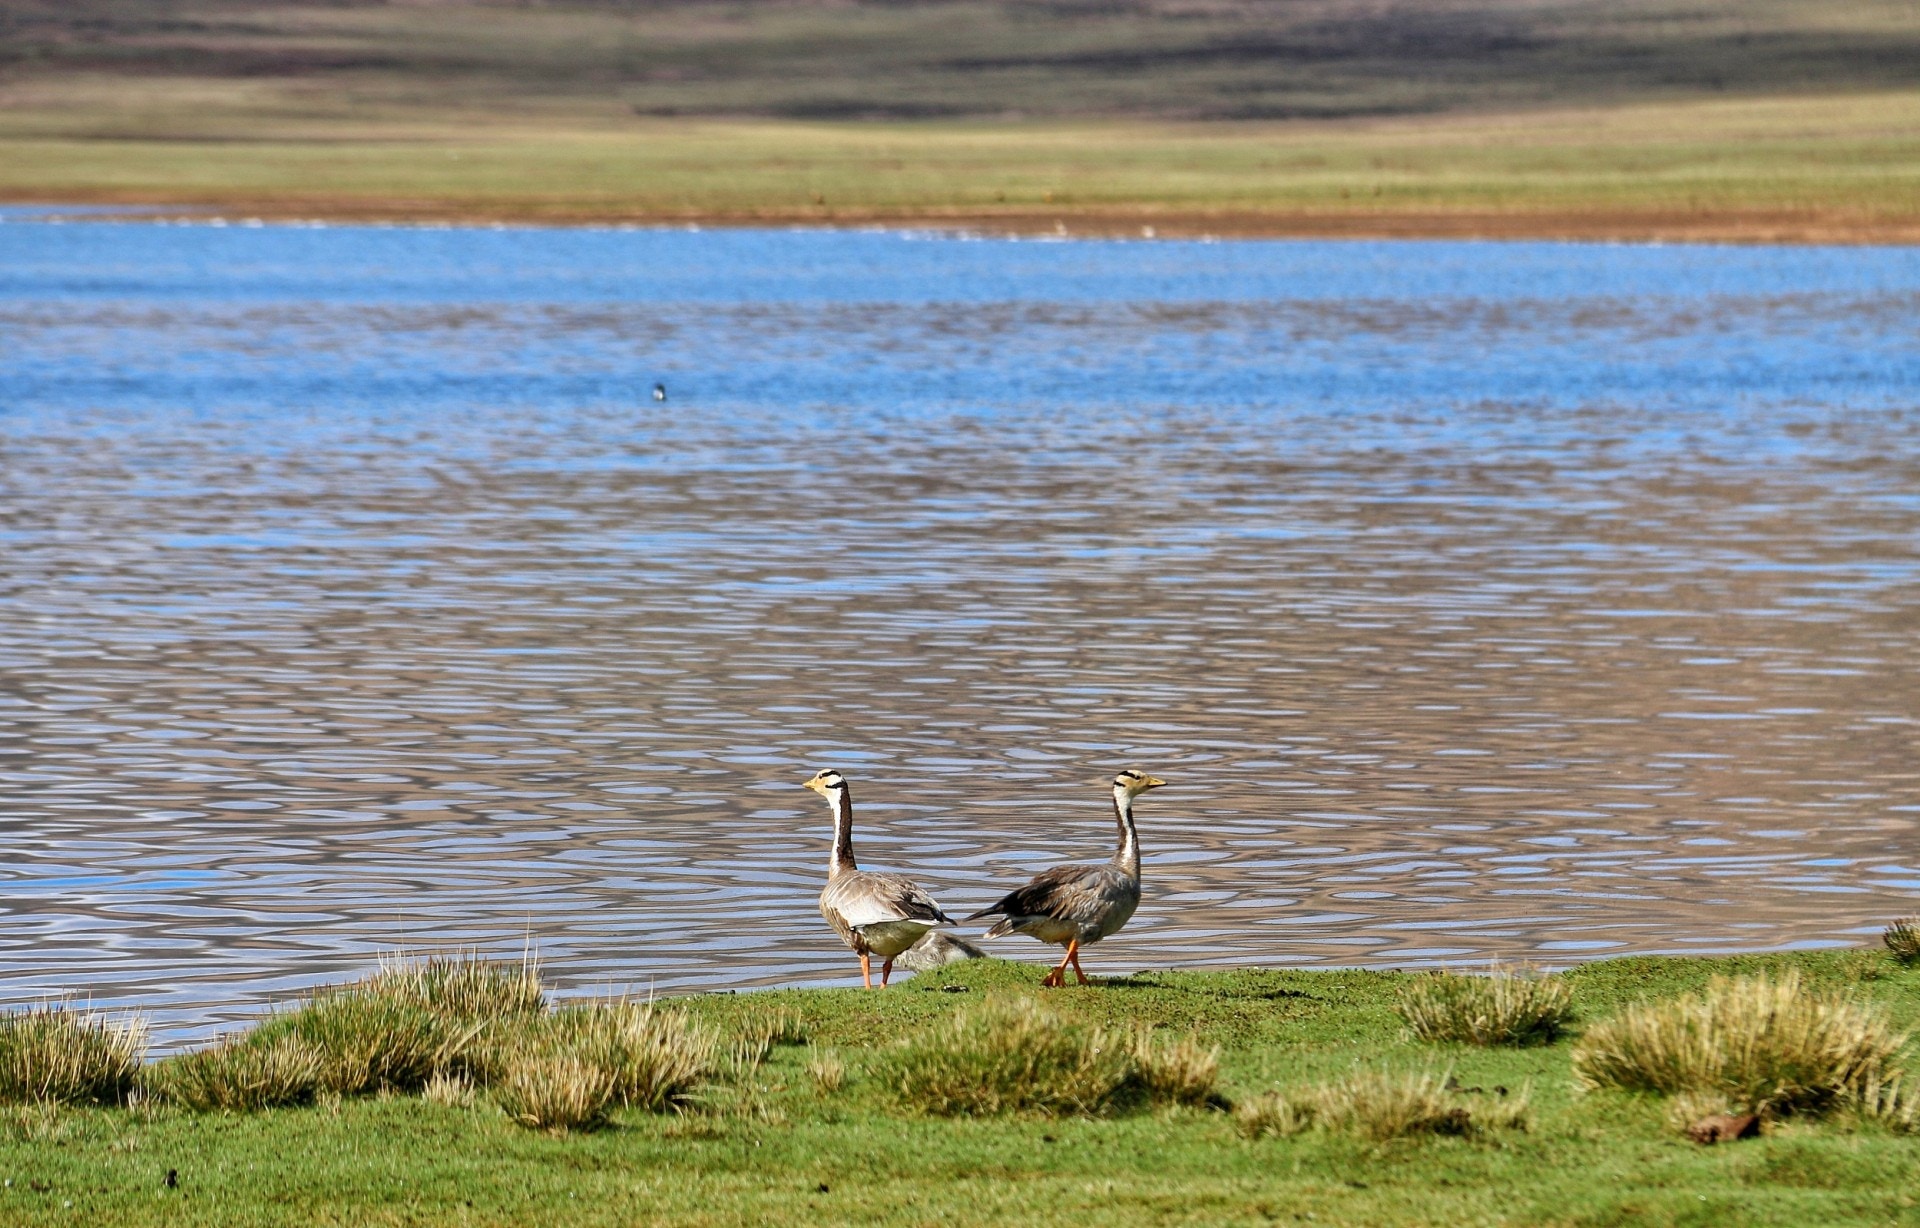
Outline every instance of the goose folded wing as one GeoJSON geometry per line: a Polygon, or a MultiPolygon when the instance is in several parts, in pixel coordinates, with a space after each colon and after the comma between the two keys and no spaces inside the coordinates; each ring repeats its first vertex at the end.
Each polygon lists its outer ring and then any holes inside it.
{"type": "Polygon", "coordinates": [[[1088,899],[1098,893],[1104,866],[1069,864],[1049,869],[1004,897],[993,906],[973,915],[977,917],[997,914],[1009,917],[1050,917],[1060,919],[1074,919],[1088,899]]]}
{"type": "Polygon", "coordinates": [[[857,890],[836,903],[847,924],[856,927],[908,920],[939,924],[952,923],[950,919],[926,892],[908,879],[890,875],[874,875],[857,890]]]}

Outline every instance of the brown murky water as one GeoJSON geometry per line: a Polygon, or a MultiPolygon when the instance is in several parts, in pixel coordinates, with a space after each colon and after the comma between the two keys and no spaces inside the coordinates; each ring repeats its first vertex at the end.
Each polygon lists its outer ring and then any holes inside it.
{"type": "MultiPolygon", "coordinates": [[[[536,948],[561,986],[641,989],[847,982],[857,969],[813,911],[826,855],[826,811],[798,783],[827,764],[853,779],[862,861],[915,874],[952,911],[979,907],[1042,865],[1111,851],[1105,778],[1134,763],[1171,781],[1141,803],[1147,898],[1128,929],[1091,952],[1090,966],[1412,965],[1864,943],[1920,896],[1920,704],[1911,681],[1920,639],[1920,376],[1911,357],[1920,259],[1868,275],[1842,255],[1688,252],[1673,259],[1732,261],[1707,301],[1675,290],[1656,250],[1519,247],[1523,266],[1395,309],[1389,291],[1451,245],[1368,245],[1381,286],[1282,300],[1256,275],[1340,245],[1153,245],[1163,280],[1182,259],[1211,269],[1204,302],[1127,264],[1150,245],[917,244],[905,259],[975,261],[989,305],[920,298],[861,276],[911,245],[880,236],[598,235],[656,262],[764,268],[770,249],[842,289],[769,307],[687,290],[664,304],[599,290],[398,292],[374,274],[313,288],[302,255],[217,246],[243,237],[125,225],[39,229],[70,249],[3,299],[10,409],[0,420],[0,820],[8,837],[0,973],[10,1001],[60,991],[149,1008],[174,1036],[194,1035],[401,947],[536,948]],[[1065,260],[1114,263],[1113,308],[1053,302],[1065,260]],[[178,273],[253,256],[240,293],[178,273]],[[141,245],[203,244],[130,275],[141,245]]],[[[246,243],[335,243],[385,276],[408,243],[529,245],[547,269],[609,259],[578,235],[270,231],[246,243]]]]}

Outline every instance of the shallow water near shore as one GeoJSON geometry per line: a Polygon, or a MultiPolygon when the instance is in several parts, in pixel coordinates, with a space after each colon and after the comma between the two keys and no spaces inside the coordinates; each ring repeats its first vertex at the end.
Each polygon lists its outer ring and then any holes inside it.
{"type": "MultiPolygon", "coordinates": [[[[849,982],[858,969],[815,914],[828,815],[799,782],[829,764],[853,780],[862,862],[912,873],[954,912],[978,908],[1041,866],[1111,850],[1105,780],[1132,763],[1171,781],[1140,803],[1147,897],[1127,930],[1088,953],[1089,971],[1175,966],[1410,966],[1862,944],[1920,899],[1920,350],[1920,250],[1390,242],[1022,242],[874,232],[323,228],[44,222],[0,214],[0,882],[0,1000],[67,994],[149,1009],[167,1037],[202,1035],[401,947],[537,948],[550,981],[576,991],[849,982]]],[[[995,952],[1037,960],[1050,950],[1009,938],[995,952]]]]}

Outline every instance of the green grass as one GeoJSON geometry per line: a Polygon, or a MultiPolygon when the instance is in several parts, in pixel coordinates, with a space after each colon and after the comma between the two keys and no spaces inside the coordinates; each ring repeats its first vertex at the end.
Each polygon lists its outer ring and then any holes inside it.
{"type": "Polygon", "coordinates": [[[23,134],[21,113],[0,112],[0,198],[200,204],[243,215],[582,221],[906,221],[1115,232],[1470,233],[1658,234],[1731,238],[1895,238],[1920,236],[1920,92],[1858,96],[1667,103],[1604,110],[1294,124],[808,124],[736,121],[639,122],[573,126],[490,116],[389,128],[347,122],[326,137],[259,128],[253,136],[154,140],[23,134]]]}
{"type": "Polygon", "coordinates": [[[263,4],[242,0],[25,0],[0,14],[0,199],[204,206],[243,216],[538,221],[922,223],[1083,232],[1374,234],[1920,241],[1920,14],[1905,0],[1626,0],[1441,0],[1367,6],[1141,3],[682,3],[263,4]]]}
{"type": "MultiPolygon", "coordinates": [[[[1468,1110],[1472,1131],[1375,1141],[1367,1128],[1319,1128],[1247,1139],[1231,1113],[1195,1107],[1057,1119],[1028,1113],[939,1119],[900,1107],[882,1071],[898,1040],[938,1029],[995,995],[1032,994],[1033,967],[973,960],[883,991],[802,990],[679,999],[689,1020],[765,1056],[742,1070],[730,1095],[671,1114],[614,1108],[599,1132],[553,1136],[516,1125],[487,1095],[370,1096],[242,1115],[195,1114],[173,1107],[16,1109],[0,1123],[0,1223],[173,1224],[804,1224],[1031,1223],[1036,1225],[1313,1222],[1321,1224],[1920,1224],[1911,1175],[1920,1163],[1920,1139],[1868,1121],[1788,1119],[1757,1140],[1703,1149],[1681,1138],[1659,1097],[1574,1090],[1568,1042],[1519,1049],[1437,1045],[1413,1040],[1395,1012],[1400,991],[1416,977],[1374,972],[1158,972],[1046,993],[1045,1008],[1076,1027],[1129,1035],[1141,1025],[1220,1050],[1217,1089],[1239,1103],[1278,1089],[1334,1088],[1384,1101],[1380,1088],[1430,1075],[1421,1096],[1468,1110]],[[1525,1129],[1500,1121],[1500,1106],[1525,1096],[1525,1129]]],[[[1633,1003],[1701,992],[1714,977],[1800,972],[1810,990],[1856,994],[1906,1029],[1920,1017],[1920,974],[1879,951],[1701,959],[1626,959],[1567,972],[1579,1026],[1593,1026],[1633,1003]]]]}

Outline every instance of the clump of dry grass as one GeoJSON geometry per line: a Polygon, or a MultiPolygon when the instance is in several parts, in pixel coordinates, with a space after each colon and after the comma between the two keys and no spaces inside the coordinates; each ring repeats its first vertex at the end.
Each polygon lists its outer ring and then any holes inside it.
{"type": "Polygon", "coordinates": [[[1636,1005],[1592,1028],[1573,1050],[1573,1070],[1581,1085],[1671,1096],[1685,1092],[1711,1093],[1746,1111],[1770,1115],[1823,1111],[1843,1102],[1859,1100],[1870,1086],[1883,1086],[1893,1074],[1892,1060],[1905,1041],[1879,1009],[1840,994],[1823,994],[1807,989],[1796,971],[1779,977],[1717,978],[1703,992],[1676,1000],[1636,1005]]]}
{"type": "Polygon", "coordinates": [[[1920,917],[1907,917],[1897,919],[1889,925],[1883,933],[1883,942],[1897,961],[1904,965],[1920,964],[1920,917]]]}
{"type": "Polygon", "coordinates": [[[320,1085],[324,1063],[322,1055],[298,1035],[288,1033],[264,1042],[243,1039],[223,1041],[209,1048],[169,1058],[148,1071],[145,1082],[157,1096],[193,1110],[240,1112],[312,1102],[320,1085]]]}
{"type": "Polygon", "coordinates": [[[478,1101],[478,1090],[469,1077],[443,1072],[430,1078],[421,1090],[421,1098],[427,1102],[445,1107],[472,1108],[478,1101]]]}
{"type": "Polygon", "coordinates": [[[1359,1135],[1376,1142],[1419,1136],[1468,1136],[1499,1129],[1525,1130],[1529,1124],[1529,1091],[1495,1101],[1468,1104],[1450,1087],[1447,1075],[1431,1072],[1411,1073],[1359,1072],[1326,1084],[1288,1092],[1272,1092],[1246,1100],[1236,1111],[1236,1126],[1247,1137],[1266,1135],[1290,1136],[1312,1128],[1359,1135]]]}
{"type": "Polygon", "coordinates": [[[296,1038],[318,1056],[320,1067],[318,1087],[338,1095],[355,1095],[379,1091],[417,1092],[431,1077],[448,1069],[471,1047],[484,1025],[452,1022],[419,1004],[397,997],[353,986],[324,993],[305,1006],[257,1030],[252,1039],[255,1045],[272,1044],[285,1034],[296,1038]]]}
{"type": "Polygon", "coordinates": [[[809,1042],[803,1017],[796,1011],[788,1007],[755,1005],[741,1014],[733,1026],[733,1031],[738,1038],[764,1050],[769,1050],[776,1045],[803,1045],[809,1042]]]}
{"type": "Polygon", "coordinates": [[[1216,1092],[1220,1052],[1219,1046],[1205,1046],[1195,1037],[1189,1035],[1167,1043],[1157,1040],[1151,1030],[1143,1027],[1134,1035],[1131,1052],[1135,1067],[1133,1081],[1149,1104],[1204,1107],[1223,1103],[1216,1092]]]}
{"type": "Polygon", "coordinates": [[[1397,1010],[1417,1038],[1428,1042],[1526,1046],[1551,1043],[1561,1035],[1572,1016],[1571,988],[1557,977],[1525,977],[1497,968],[1485,976],[1440,972],[1418,978],[1400,993],[1397,1010]]]}
{"type": "Polygon", "coordinates": [[[901,1103],[938,1117],[1029,1112],[1049,1116],[1081,1115],[1098,1116],[1145,1105],[1211,1103],[1219,1053],[1190,1039],[1163,1046],[1145,1032],[1128,1035],[1069,1023],[1030,999],[992,1000],[980,1009],[961,1012],[902,1043],[885,1065],[884,1074],[901,1103]]]}
{"type": "Polygon", "coordinates": [[[59,1005],[0,1014],[0,1103],[54,1105],[71,1103],[122,1104],[136,1085],[146,1047],[145,1023],[137,1018],[116,1019],[59,1005]]]}
{"type": "Polygon", "coordinates": [[[1068,1023],[1029,999],[992,1000],[981,1008],[962,1012],[904,1041],[891,1056],[886,1075],[897,1098],[907,1106],[935,1116],[990,1115],[1023,1112],[1054,1116],[1107,1114],[1123,1101],[1137,1066],[1126,1038],[1068,1023]]]}
{"type": "Polygon", "coordinates": [[[844,1060],[835,1052],[815,1053],[806,1064],[806,1072],[813,1081],[816,1089],[821,1095],[831,1095],[840,1091],[845,1082],[847,1071],[844,1060]]]}
{"type": "Polygon", "coordinates": [[[1240,1133],[1251,1139],[1268,1135],[1288,1137],[1302,1133],[1314,1126],[1318,1118],[1317,1100],[1311,1091],[1305,1092],[1272,1091],[1244,1099],[1235,1109],[1235,1124],[1240,1133]]]}
{"type": "Polygon", "coordinates": [[[615,1097],[617,1074],[606,1065],[567,1054],[535,1054],[512,1061],[493,1090],[497,1100],[510,1117],[521,1124],[558,1133],[601,1125],[615,1097]]]}
{"type": "Polygon", "coordinates": [[[536,961],[530,955],[518,961],[489,960],[477,954],[465,952],[413,960],[397,956],[383,960],[379,971],[357,984],[356,989],[365,994],[414,1005],[441,1016],[461,1020],[499,1020],[543,1012],[547,1004],[536,961]]]}
{"type": "Polygon", "coordinates": [[[1850,1098],[1847,1106],[1857,1119],[1877,1124],[1897,1133],[1920,1134],[1920,1087],[1909,1081],[1902,1071],[1866,1079],[1850,1098]]]}
{"type": "Polygon", "coordinates": [[[658,1009],[650,1003],[615,1001],[567,1007],[550,1014],[532,1038],[532,1047],[542,1056],[567,1056],[605,1071],[610,1081],[609,1096],[621,1105],[656,1112],[682,1105],[699,1085],[716,1075],[720,1060],[720,1039],[710,1030],[695,1023],[680,1011],[658,1009]]]}

